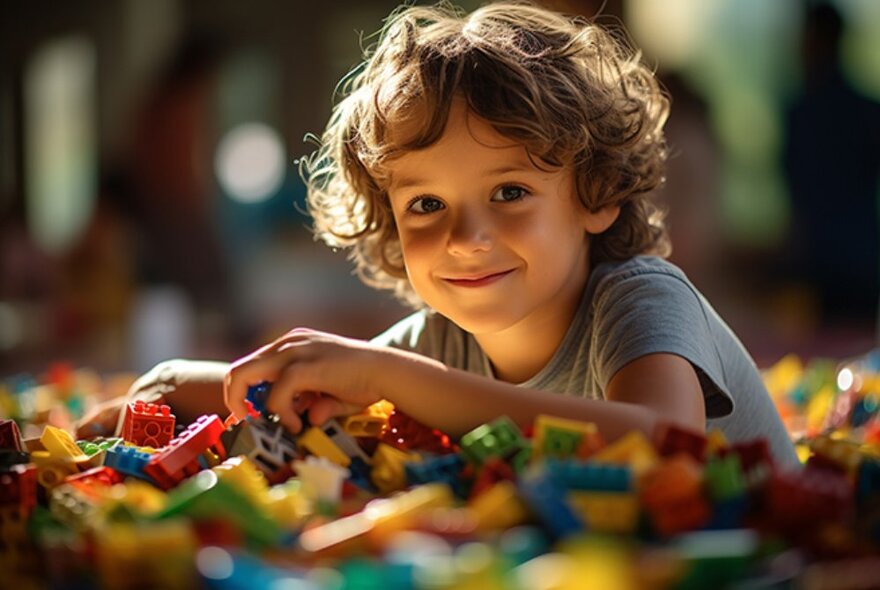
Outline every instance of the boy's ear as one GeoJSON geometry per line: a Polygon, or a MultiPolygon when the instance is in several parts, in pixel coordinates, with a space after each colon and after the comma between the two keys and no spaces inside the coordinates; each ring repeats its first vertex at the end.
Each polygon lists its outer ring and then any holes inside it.
{"type": "Polygon", "coordinates": [[[608,205],[595,212],[586,211],[584,225],[587,232],[591,234],[600,234],[608,229],[616,220],[620,213],[620,205],[608,205]]]}

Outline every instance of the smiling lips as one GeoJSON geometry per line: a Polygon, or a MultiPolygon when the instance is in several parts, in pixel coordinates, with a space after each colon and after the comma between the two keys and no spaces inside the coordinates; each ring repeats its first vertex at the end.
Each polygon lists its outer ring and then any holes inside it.
{"type": "Polygon", "coordinates": [[[513,269],[504,271],[471,277],[463,278],[445,278],[444,280],[449,283],[456,286],[474,288],[488,285],[500,280],[509,274],[513,272],[513,269]]]}

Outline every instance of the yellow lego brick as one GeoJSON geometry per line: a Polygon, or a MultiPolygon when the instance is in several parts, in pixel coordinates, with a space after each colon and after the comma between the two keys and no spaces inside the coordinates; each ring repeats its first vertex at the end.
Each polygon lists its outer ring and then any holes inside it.
{"type": "Polygon", "coordinates": [[[844,469],[850,478],[855,478],[863,457],[859,450],[858,444],[844,440],[837,440],[825,435],[820,435],[810,442],[811,451],[831,461],[840,467],[844,469]]]}
{"type": "Polygon", "coordinates": [[[383,417],[387,420],[394,411],[395,409],[394,404],[387,400],[383,399],[372,404],[363,410],[364,412],[370,415],[383,417]]]}
{"type": "Polygon", "coordinates": [[[451,507],[455,505],[455,500],[452,490],[446,483],[430,483],[415,487],[392,497],[374,500],[367,504],[363,511],[365,515],[374,524],[374,528],[380,535],[406,528],[414,516],[431,508],[451,507]]]}
{"type": "Polygon", "coordinates": [[[478,527],[482,530],[500,530],[512,527],[525,522],[529,515],[529,511],[518,495],[514,483],[505,480],[497,483],[489,489],[479,495],[467,506],[475,515],[478,527]]]}
{"type": "Polygon", "coordinates": [[[147,446],[138,446],[134,444],[129,441],[125,441],[123,440],[120,444],[124,446],[133,448],[140,452],[151,454],[155,454],[158,450],[156,448],[147,446]]]}
{"type": "Polygon", "coordinates": [[[351,436],[380,437],[387,427],[390,414],[393,412],[395,406],[386,400],[381,400],[364,409],[362,412],[347,417],[341,420],[341,424],[345,432],[351,436]]]}
{"type": "Polygon", "coordinates": [[[341,422],[344,431],[351,436],[368,437],[372,437],[379,438],[387,426],[388,420],[381,417],[362,414],[356,414],[344,418],[341,422]]]}
{"type": "Polygon", "coordinates": [[[44,572],[45,563],[41,562],[42,552],[38,552],[28,531],[29,517],[18,505],[0,507],[0,571],[2,575],[4,588],[27,589],[43,589],[44,585],[36,583],[41,579],[40,574],[44,572]]]}
{"type": "Polygon", "coordinates": [[[268,513],[274,521],[284,528],[293,530],[297,528],[313,515],[315,510],[315,504],[311,497],[305,492],[301,481],[293,478],[285,482],[271,487],[267,494],[268,501],[266,507],[268,513]]]}
{"type": "Polygon", "coordinates": [[[47,489],[51,489],[62,483],[67,476],[80,472],[77,465],[78,464],[68,458],[60,458],[52,455],[47,451],[35,451],[31,453],[30,461],[37,466],[38,473],[37,478],[38,483],[47,489]]]}
{"type": "Polygon", "coordinates": [[[28,529],[28,522],[29,514],[24,513],[21,507],[17,503],[0,507],[0,540],[7,544],[11,544],[15,542],[27,542],[29,538],[28,529]]]}
{"type": "Polygon", "coordinates": [[[100,587],[111,590],[132,588],[133,576],[137,576],[137,586],[181,590],[198,586],[199,579],[195,567],[198,542],[195,532],[185,519],[170,519],[156,522],[142,523],[114,523],[103,528],[100,535],[95,535],[95,559],[99,576],[100,587]]]}
{"type": "Polygon", "coordinates": [[[796,454],[801,464],[805,464],[809,458],[811,456],[812,452],[810,448],[807,444],[796,444],[795,447],[796,454]]]}
{"type": "Polygon", "coordinates": [[[390,537],[409,526],[417,515],[435,508],[453,507],[455,501],[451,488],[445,484],[432,483],[417,487],[389,498],[381,498],[369,502],[362,511],[313,527],[308,528],[299,536],[299,546],[307,552],[315,554],[333,550],[336,557],[361,550],[365,538],[369,535],[378,546],[384,545],[390,537]]]}
{"type": "Polygon", "coordinates": [[[629,466],[637,477],[649,470],[657,464],[659,459],[654,447],[640,431],[634,430],[604,448],[590,458],[592,461],[629,466]]]}
{"type": "Polygon", "coordinates": [[[619,533],[630,533],[634,531],[638,524],[640,506],[637,496],[631,493],[599,492],[573,490],[568,492],[568,503],[586,522],[589,530],[598,532],[619,533]]]}
{"type": "Polygon", "coordinates": [[[64,430],[47,424],[40,438],[40,442],[51,455],[60,458],[68,458],[75,461],[87,461],[88,458],[77,445],[71,434],[64,430]]]}
{"type": "Polygon", "coordinates": [[[245,456],[238,456],[227,459],[223,463],[212,468],[218,478],[231,484],[250,500],[255,506],[266,507],[268,503],[268,496],[269,486],[264,474],[245,456]]]}
{"type": "Polygon", "coordinates": [[[781,359],[774,365],[768,369],[763,374],[763,379],[767,388],[768,392],[773,399],[777,400],[795,388],[802,378],[804,369],[802,361],[795,354],[789,354],[781,359]]]}
{"type": "Polygon", "coordinates": [[[420,460],[418,455],[400,450],[384,443],[379,443],[373,457],[373,463],[370,475],[372,481],[383,494],[387,494],[391,492],[405,488],[407,484],[405,469],[405,463],[420,460]]]}
{"type": "Polygon", "coordinates": [[[859,451],[863,456],[868,457],[875,459],[880,459],[880,444],[874,443],[868,442],[870,443],[864,443],[859,446],[859,451]]]}
{"type": "Polygon", "coordinates": [[[545,456],[554,456],[565,457],[575,455],[577,444],[568,452],[559,448],[555,441],[561,437],[567,438],[575,436],[579,445],[584,439],[591,440],[601,440],[598,429],[594,423],[557,417],[543,414],[536,417],[534,427],[532,454],[532,458],[536,459],[545,456]]]}
{"type": "Polygon", "coordinates": [[[520,568],[538,563],[546,557],[550,557],[550,563],[543,570],[528,578],[517,577],[524,588],[543,588],[550,587],[561,590],[591,589],[614,590],[632,590],[644,588],[672,587],[672,584],[660,585],[639,584],[638,576],[647,568],[644,564],[636,562],[636,556],[627,541],[612,537],[595,535],[581,535],[572,537],[559,543],[559,552],[545,554],[525,563],[520,568]],[[552,579],[552,585],[545,584],[548,579],[552,579]],[[554,555],[568,560],[554,559],[554,555]]]}
{"type": "Polygon", "coordinates": [[[54,487],[49,494],[49,509],[51,513],[57,520],[73,530],[83,532],[100,527],[102,523],[98,517],[100,501],[96,503],[94,498],[84,493],[75,486],[68,484],[64,484],[54,487]]]}
{"type": "Polygon", "coordinates": [[[312,426],[297,439],[297,445],[316,456],[325,458],[332,462],[344,467],[348,467],[351,461],[350,457],[343,452],[320,428],[312,426]]]}
{"type": "Polygon", "coordinates": [[[729,446],[729,442],[723,432],[717,429],[712,429],[706,434],[707,442],[706,450],[707,456],[717,455],[721,450],[726,448],[729,446]]]}
{"type": "Polygon", "coordinates": [[[111,512],[117,507],[121,505],[142,516],[153,516],[165,509],[168,499],[167,494],[153,485],[135,478],[128,478],[124,484],[118,484],[106,489],[105,494],[106,502],[102,507],[105,512],[111,512]]]}
{"type": "Polygon", "coordinates": [[[811,435],[822,431],[824,427],[825,421],[831,409],[836,397],[834,389],[830,386],[824,386],[815,393],[808,403],[804,413],[806,420],[807,434],[811,435]]]}

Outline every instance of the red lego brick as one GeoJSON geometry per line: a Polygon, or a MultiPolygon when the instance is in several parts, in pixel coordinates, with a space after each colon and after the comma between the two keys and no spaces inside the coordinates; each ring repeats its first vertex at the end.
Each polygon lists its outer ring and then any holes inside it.
{"type": "Polygon", "coordinates": [[[18,464],[10,466],[8,470],[0,472],[0,506],[9,506],[16,505],[28,516],[36,505],[37,495],[37,466],[28,462],[28,464],[18,464]]]}
{"type": "Polygon", "coordinates": [[[122,438],[139,446],[153,447],[158,449],[168,444],[174,436],[175,416],[170,413],[170,407],[166,405],[160,405],[144,402],[140,400],[128,404],[121,434],[122,438]]]}
{"type": "Polygon", "coordinates": [[[25,450],[19,429],[15,421],[10,419],[0,420],[0,449],[12,449],[20,452],[25,450]]]}
{"type": "Polygon", "coordinates": [[[811,528],[822,522],[838,522],[846,520],[854,509],[854,494],[853,487],[844,474],[825,469],[808,467],[802,470],[779,472],[772,474],[767,485],[765,498],[767,512],[771,522],[783,530],[794,530],[811,528]]]}
{"type": "Polygon", "coordinates": [[[200,471],[199,458],[203,452],[210,449],[222,462],[226,457],[226,451],[219,437],[225,431],[223,423],[217,415],[202,415],[177,437],[171,440],[166,447],[154,455],[143,471],[149,475],[164,489],[169,489],[177,484],[185,478],[200,471]]]}
{"type": "Polygon", "coordinates": [[[512,467],[502,459],[498,457],[494,457],[489,459],[483,464],[479,470],[472,486],[469,499],[472,500],[484,492],[492,488],[496,484],[501,481],[516,481],[516,475],[512,467]]]}
{"type": "Polygon", "coordinates": [[[669,537],[679,533],[696,530],[705,526],[711,520],[711,506],[704,498],[696,497],[695,498],[665,506],[661,509],[650,512],[651,521],[656,532],[665,537],[669,537]]]}
{"type": "Polygon", "coordinates": [[[668,457],[682,452],[689,455],[701,463],[705,461],[708,440],[703,433],[686,429],[671,423],[659,423],[656,428],[654,434],[655,446],[661,456],[668,457]]]}
{"type": "Polygon", "coordinates": [[[65,478],[65,482],[80,487],[102,486],[107,487],[123,482],[124,478],[123,474],[108,466],[99,466],[77,474],[71,475],[65,478]]]}
{"type": "Polygon", "coordinates": [[[431,428],[415,420],[396,408],[388,417],[388,426],[382,435],[380,441],[403,450],[421,450],[439,454],[447,454],[457,452],[458,448],[451,440],[448,435],[439,430],[431,428]]]}
{"type": "Polygon", "coordinates": [[[739,457],[742,470],[746,473],[763,466],[772,466],[773,462],[768,443],[766,439],[757,439],[752,441],[736,443],[720,450],[720,456],[724,457],[730,454],[735,454],[739,457]]]}

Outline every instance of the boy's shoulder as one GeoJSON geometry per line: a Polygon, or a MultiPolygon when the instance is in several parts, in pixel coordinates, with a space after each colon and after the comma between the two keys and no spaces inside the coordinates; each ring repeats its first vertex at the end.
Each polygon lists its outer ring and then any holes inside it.
{"type": "Polygon", "coordinates": [[[678,279],[691,286],[690,281],[682,270],[674,264],[663,258],[651,255],[639,255],[620,261],[609,261],[598,264],[591,273],[589,281],[593,289],[598,292],[608,288],[622,281],[642,276],[647,280],[660,276],[664,276],[678,279]]]}
{"type": "Polygon", "coordinates": [[[607,313],[609,307],[642,313],[649,309],[660,311],[674,308],[693,313],[698,311],[702,314],[711,306],[702,294],[679,267],[661,257],[649,255],[638,255],[625,260],[600,263],[590,274],[583,298],[588,301],[594,314],[600,309],[607,313]]]}

